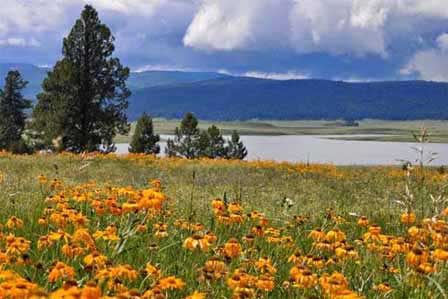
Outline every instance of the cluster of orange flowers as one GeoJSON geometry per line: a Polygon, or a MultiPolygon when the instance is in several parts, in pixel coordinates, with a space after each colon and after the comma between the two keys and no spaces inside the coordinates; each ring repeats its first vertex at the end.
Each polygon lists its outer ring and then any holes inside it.
{"type": "Polygon", "coordinates": [[[179,207],[162,192],[160,180],[152,180],[148,189],[137,189],[133,187],[99,186],[93,182],[76,186],[65,186],[61,181],[39,176],[38,180],[48,194],[42,212],[37,219],[22,219],[12,215],[0,226],[0,298],[24,298],[43,299],[47,298],[100,299],[126,298],[147,299],[182,298],[191,299],[218,298],[246,299],[251,298],[302,298],[349,299],[365,298],[372,294],[380,298],[393,294],[403,287],[435,291],[448,282],[448,208],[438,215],[418,222],[415,213],[409,211],[401,215],[396,225],[403,234],[388,234],[382,231],[393,228],[372,223],[366,215],[350,221],[330,210],[316,229],[306,216],[297,215],[274,220],[258,210],[247,211],[241,202],[218,199],[211,200],[210,216],[187,215],[184,205],[179,207]],[[173,260],[179,258],[186,263],[184,270],[163,261],[164,255],[173,260]],[[367,272],[369,277],[364,279],[357,274],[367,272]]]}

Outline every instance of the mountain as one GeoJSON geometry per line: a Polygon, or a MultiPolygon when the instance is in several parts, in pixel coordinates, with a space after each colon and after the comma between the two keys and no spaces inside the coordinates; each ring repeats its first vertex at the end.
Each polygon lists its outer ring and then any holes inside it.
{"type": "Polygon", "coordinates": [[[41,84],[45,77],[48,70],[48,68],[38,67],[30,64],[18,63],[15,64],[11,63],[0,63],[0,88],[3,88],[4,83],[4,79],[10,70],[19,70],[22,76],[25,80],[29,82],[27,87],[24,92],[24,95],[29,98],[34,98],[37,93],[41,90],[41,84]]]}
{"type": "MultiPolygon", "coordinates": [[[[210,72],[191,72],[169,71],[144,71],[142,72],[132,72],[128,81],[128,87],[134,92],[138,89],[171,84],[189,83],[213,79],[229,77],[226,75],[210,72]]],[[[24,93],[27,97],[34,98],[38,94],[41,89],[41,85],[46,76],[46,72],[50,69],[38,67],[30,64],[17,63],[15,64],[11,63],[5,64],[0,63],[0,86],[3,86],[2,82],[6,76],[8,71],[15,69],[20,71],[25,80],[29,81],[28,87],[26,88],[24,93]]]]}
{"type": "MultiPolygon", "coordinates": [[[[128,111],[129,119],[134,120],[146,111],[153,116],[169,118],[181,118],[185,112],[192,111],[201,119],[216,120],[279,119],[346,119],[352,120],[368,118],[400,120],[423,119],[448,119],[448,83],[442,83],[422,81],[404,81],[357,83],[323,80],[293,80],[283,81],[229,76],[217,73],[165,71],[132,72],[127,84],[133,92],[128,111]]],[[[39,90],[48,69],[27,64],[0,64],[0,78],[4,78],[10,69],[18,69],[29,83],[24,95],[34,99],[39,90]]]]}
{"type": "Polygon", "coordinates": [[[178,118],[188,111],[194,112],[200,119],[219,120],[276,119],[362,119],[366,118],[400,120],[423,119],[448,119],[448,84],[422,81],[407,81],[356,83],[322,80],[295,80],[281,81],[240,77],[228,77],[190,83],[152,87],[138,90],[133,94],[128,112],[130,119],[134,119],[145,111],[154,116],[170,118],[178,118]]]}
{"type": "Polygon", "coordinates": [[[183,83],[190,83],[214,79],[228,77],[228,76],[222,74],[210,72],[192,72],[170,71],[146,71],[142,72],[132,72],[128,81],[128,86],[133,92],[139,89],[157,86],[176,84],[183,83]]]}

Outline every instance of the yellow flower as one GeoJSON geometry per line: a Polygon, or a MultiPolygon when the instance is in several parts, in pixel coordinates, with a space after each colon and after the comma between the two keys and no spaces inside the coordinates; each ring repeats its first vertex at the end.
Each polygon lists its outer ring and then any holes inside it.
{"type": "Polygon", "coordinates": [[[362,227],[367,227],[369,225],[369,221],[367,217],[365,216],[361,216],[358,221],[357,224],[362,227]]]}
{"type": "Polygon", "coordinates": [[[205,299],[206,297],[205,293],[197,292],[199,291],[194,291],[194,293],[186,297],[185,299],[205,299]]]}
{"type": "Polygon", "coordinates": [[[6,223],[6,227],[10,229],[18,228],[22,228],[23,226],[23,221],[19,218],[15,217],[17,216],[11,216],[6,223]]]}
{"type": "Polygon", "coordinates": [[[224,253],[226,257],[232,258],[239,257],[241,254],[241,250],[242,252],[241,246],[236,239],[230,239],[224,246],[224,253]]]}
{"type": "Polygon", "coordinates": [[[428,253],[419,248],[415,247],[407,254],[406,259],[407,263],[413,266],[417,267],[422,264],[426,263],[428,260],[428,253]]]}
{"type": "Polygon", "coordinates": [[[184,240],[183,247],[190,250],[199,249],[204,252],[207,252],[209,249],[209,243],[207,239],[202,237],[198,235],[193,235],[192,237],[188,237],[185,241],[184,240]]]}
{"type": "Polygon", "coordinates": [[[411,224],[415,223],[416,219],[416,217],[415,213],[411,212],[406,212],[408,213],[403,213],[400,217],[400,219],[403,224],[411,224]]]}
{"type": "Polygon", "coordinates": [[[163,278],[159,280],[158,285],[162,290],[169,289],[181,289],[185,286],[185,282],[181,279],[174,276],[168,276],[170,277],[163,278]]]}
{"type": "Polygon", "coordinates": [[[374,286],[373,289],[380,292],[385,293],[387,293],[391,291],[392,289],[388,283],[381,283],[379,284],[374,286]]]}
{"type": "Polygon", "coordinates": [[[157,267],[151,264],[152,263],[147,263],[145,269],[148,275],[154,277],[159,278],[161,274],[161,270],[157,267]]]}
{"type": "Polygon", "coordinates": [[[65,280],[73,280],[75,275],[75,271],[74,268],[67,265],[61,262],[57,262],[55,266],[52,268],[48,277],[48,281],[53,283],[60,279],[65,280]]]}
{"type": "Polygon", "coordinates": [[[434,259],[441,261],[448,261],[448,251],[443,249],[436,249],[435,251],[434,249],[433,255],[434,259]]]}

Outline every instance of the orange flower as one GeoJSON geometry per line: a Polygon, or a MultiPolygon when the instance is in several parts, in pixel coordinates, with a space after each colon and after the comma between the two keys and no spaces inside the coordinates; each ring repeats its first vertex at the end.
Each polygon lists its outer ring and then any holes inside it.
{"type": "Polygon", "coordinates": [[[233,258],[239,257],[241,254],[241,250],[242,252],[241,246],[236,239],[230,239],[224,246],[224,253],[226,257],[233,258]]]}
{"type": "Polygon", "coordinates": [[[21,219],[14,216],[11,216],[6,223],[6,227],[10,229],[18,228],[22,228],[23,226],[23,221],[21,219]]]}
{"type": "Polygon", "coordinates": [[[387,293],[391,291],[392,289],[388,283],[381,283],[379,284],[374,286],[373,289],[380,292],[385,293],[387,293]]]}
{"type": "Polygon", "coordinates": [[[411,212],[406,212],[408,213],[403,213],[400,217],[400,219],[403,224],[411,224],[415,223],[416,219],[416,217],[415,213],[411,212]]]}
{"type": "Polygon", "coordinates": [[[435,251],[434,249],[433,255],[434,259],[441,261],[448,261],[448,251],[443,249],[436,249],[435,251]]]}
{"type": "Polygon", "coordinates": [[[427,262],[428,260],[428,253],[419,248],[415,247],[407,254],[406,259],[407,263],[413,266],[419,267],[418,266],[427,262]]]}
{"type": "Polygon", "coordinates": [[[55,266],[52,268],[48,277],[48,280],[53,283],[57,281],[58,279],[67,280],[73,280],[75,276],[75,272],[74,268],[67,265],[61,262],[57,262],[55,266]]]}
{"type": "Polygon", "coordinates": [[[367,217],[365,216],[361,216],[358,221],[357,224],[362,227],[367,227],[369,225],[369,221],[367,217]]]}
{"type": "Polygon", "coordinates": [[[188,249],[191,250],[199,249],[204,252],[207,252],[209,249],[209,245],[210,245],[207,239],[202,237],[198,235],[193,235],[192,237],[188,237],[185,241],[184,240],[183,247],[188,249]]]}
{"type": "Polygon", "coordinates": [[[205,299],[206,297],[205,293],[197,292],[199,291],[194,291],[194,293],[186,297],[185,299],[205,299]]]}
{"type": "Polygon", "coordinates": [[[170,277],[163,278],[159,280],[158,285],[162,290],[169,289],[181,289],[185,286],[185,282],[181,279],[174,276],[168,276],[170,277]]]}

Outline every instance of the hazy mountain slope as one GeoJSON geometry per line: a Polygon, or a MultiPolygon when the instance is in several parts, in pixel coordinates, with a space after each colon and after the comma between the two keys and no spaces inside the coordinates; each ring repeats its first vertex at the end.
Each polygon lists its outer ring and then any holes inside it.
{"type": "Polygon", "coordinates": [[[0,64],[0,88],[3,88],[4,83],[4,79],[10,70],[16,70],[16,69],[20,71],[24,79],[29,82],[29,83],[24,93],[26,97],[33,98],[39,92],[41,88],[41,84],[45,77],[48,70],[47,68],[42,68],[29,64],[23,64],[19,63],[17,64],[0,64]]]}
{"type": "Polygon", "coordinates": [[[279,81],[238,77],[218,79],[194,83],[154,87],[140,90],[134,93],[129,111],[132,120],[145,110],[155,116],[172,117],[181,117],[186,111],[194,111],[201,119],[231,120],[238,119],[242,120],[255,118],[264,119],[335,119],[339,118],[354,119],[368,118],[389,119],[448,119],[448,84],[419,81],[360,83],[350,83],[320,80],[299,80],[279,81]]]}
{"type": "Polygon", "coordinates": [[[139,89],[151,87],[156,86],[174,84],[194,82],[226,77],[228,76],[216,73],[208,72],[191,72],[169,71],[146,71],[144,72],[139,72],[131,73],[130,77],[128,81],[128,87],[134,91],[139,89]]]}
{"type": "MultiPolygon", "coordinates": [[[[127,83],[133,92],[128,113],[131,120],[135,119],[145,111],[152,115],[170,118],[178,118],[188,111],[194,111],[201,119],[218,120],[277,119],[359,119],[366,118],[389,119],[448,119],[448,83],[417,81],[380,82],[364,83],[351,83],[323,80],[298,80],[280,81],[228,76],[216,73],[164,71],[149,71],[140,73],[132,73],[127,83]]],[[[26,97],[34,98],[39,91],[41,83],[44,79],[48,70],[28,64],[0,64],[0,78],[4,78],[9,69],[19,69],[26,80],[30,82],[25,92],[26,97]]]]}
{"type": "MultiPolygon", "coordinates": [[[[143,72],[132,72],[128,81],[128,86],[133,92],[139,89],[163,85],[185,83],[195,82],[219,78],[229,77],[222,74],[210,72],[191,72],[169,71],[147,71],[143,72]]],[[[23,64],[19,63],[15,64],[0,64],[0,83],[5,78],[8,71],[12,69],[18,69],[22,74],[22,75],[29,83],[28,87],[24,93],[28,96],[34,98],[36,94],[40,91],[42,82],[46,76],[46,74],[49,69],[45,68],[41,68],[30,64],[23,64]]]]}

